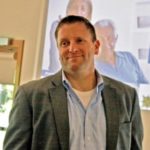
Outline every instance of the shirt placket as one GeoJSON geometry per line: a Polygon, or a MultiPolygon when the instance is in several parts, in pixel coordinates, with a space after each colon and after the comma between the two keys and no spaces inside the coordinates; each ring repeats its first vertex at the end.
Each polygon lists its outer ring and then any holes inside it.
{"type": "Polygon", "coordinates": [[[92,130],[91,126],[90,115],[89,116],[90,112],[90,110],[89,107],[85,115],[85,136],[84,143],[85,141],[84,147],[85,145],[85,150],[90,150],[91,148],[90,144],[92,141],[91,142],[92,138],[92,130]]]}

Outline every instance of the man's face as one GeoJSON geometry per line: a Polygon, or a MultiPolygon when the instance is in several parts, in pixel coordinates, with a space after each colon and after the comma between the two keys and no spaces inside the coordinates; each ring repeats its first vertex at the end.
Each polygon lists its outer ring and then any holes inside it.
{"type": "Polygon", "coordinates": [[[76,2],[72,2],[72,4],[69,9],[67,13],[67,15],[75,15],[82,16],[88,19],[89,20],[91,20],[91,16],[89,8],[90,9],[89,7],[88,9],[88,6],[85,1],[79,0],[74,1],[76,2]]]}
{"type": "Polygon", "coordinates": [[[117,40],[117,38],[112,28],[110,27],[98,27],[97,25],[96,30],[96,34],[98,38],[101,42],[102,46],[101,44],[101,49],[104,50],[111,50],[111,51],[115,49],[115,45],[117,40]]]}
{"type": "Polygon", "coordinates": [[[78,23],[65,24],[59,29],[57,39],[57,43],[59,51],[61,64],[62,64],[62,68],[67,72],[81,71],[89,69],[88,70],[95,68],[94,67],[94,55],[97,54],[98,54],[99,45],[99,41],[94,41],[92,40],[92,36],[90,32],[87,28],[83,23],[80,23],[76,22],[78,23]]]}

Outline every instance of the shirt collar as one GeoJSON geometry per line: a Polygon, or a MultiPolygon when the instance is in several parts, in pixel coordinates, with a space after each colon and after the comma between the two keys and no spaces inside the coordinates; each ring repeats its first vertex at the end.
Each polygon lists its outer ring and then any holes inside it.
{"type": "Polygon", "coordinates": [[[62,71],[62,82],[64,87],[68,90],[71,88],[72,88],[72,87],[68,79],[67,79],[65,74],[63,70],[62,71]]]}
{"type": "MultiPolygon", "coordinates": [[[[96,91],[98,94],[99,90],[102,91],[104,87],[104,82],[102,77],[98,71],[99,70],[95,70],[96,72],[97,82],[98,80],[96,87],[96,91]]],[[[72,89],[72,86],[68,79],[67,79],[63,70],[62,71],[62,81],[63,85],[67,90],[72,89]]]]}

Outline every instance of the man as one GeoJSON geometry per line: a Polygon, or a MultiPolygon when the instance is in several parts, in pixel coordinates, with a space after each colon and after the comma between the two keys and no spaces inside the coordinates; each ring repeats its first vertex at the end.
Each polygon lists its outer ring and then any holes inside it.
{"type": "Polygon", "coordinates": [[[88,20],[82,17],[76,16],[69,16],[62,19],[57,26],[55,34],[61,62],[62,70],[54,75],[40,80],[31,82],[20,87],[17,93],[10,116],[10,122],[4,142],[4,150],[66,150],[141,150],[142,148],[143,131],[141,118],[137,95],[135,89],[107,77],[102,76],[95,70],[94,63],[94,55],[99,53],[98,52],[100,44],[96,37],[94,28],[88,20]]]}
{"type": "Polygon", "coordinates": [[[94,26],[95,26],[96,32],[98,38],[101,42],[102,44],[100,52],[98,56],[95,61],[97,69],[101,71],[102,74],[118,80],[124,82],[137,88],[138,88],[140,83],[144,84],[148,83],[148,81],[144,75],[142,70],[137,60],[130,52],[124,51],[115,51],[116,41],[117,43],[118,36],[116,32],[115,26],[112,20],[107,19],[103,19],[96,22],[94,26]]]}
{"type": "MultiPolygon", "coordinates": [[[[69,0],[66,10],[66,16],[71,15],[75,15],[82,16],[90,20],[91,20],[92,16],[92,4],[91,0],[69,0]]],[[[57,26],[59,22],[60,18],[57,20],[55,20],[52,24],[50,31],[50,42],[49,59],[50,63],[49,64],[49,73],[52,74],[56,73],[61,67],[61,65],[59,59],[59,54],[57,46],[55,39],[55,37],[54,33],[57,26]]]]}

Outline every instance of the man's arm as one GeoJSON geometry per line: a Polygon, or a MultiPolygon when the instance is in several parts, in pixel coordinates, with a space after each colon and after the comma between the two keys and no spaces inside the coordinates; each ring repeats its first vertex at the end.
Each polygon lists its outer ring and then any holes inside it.
{"type": "Polygon", "coordinates": [[[3,150],[29,150],[31,149],[31,145],[32,139],[31,140],[32,134],[32,112],[26,95],[23,89],[24,88],[20,88],[17,93],[13,104],[13,107],[10,113],[9,123],[8,130],[7,128],[5,139],[4,138],[3,150]]]}
{"type": "Polygon", "coordinates": [[[134,91],[135,95],[134,93],[135,97],[135,101],[133,106],[133,110],[132,125],[132,137],[131,146],[131,150],[142,150],[143,133],[143,126],[142,122],[140,109],[139,104],[138,96],[136,92],[137,91],[134,91]]]}

